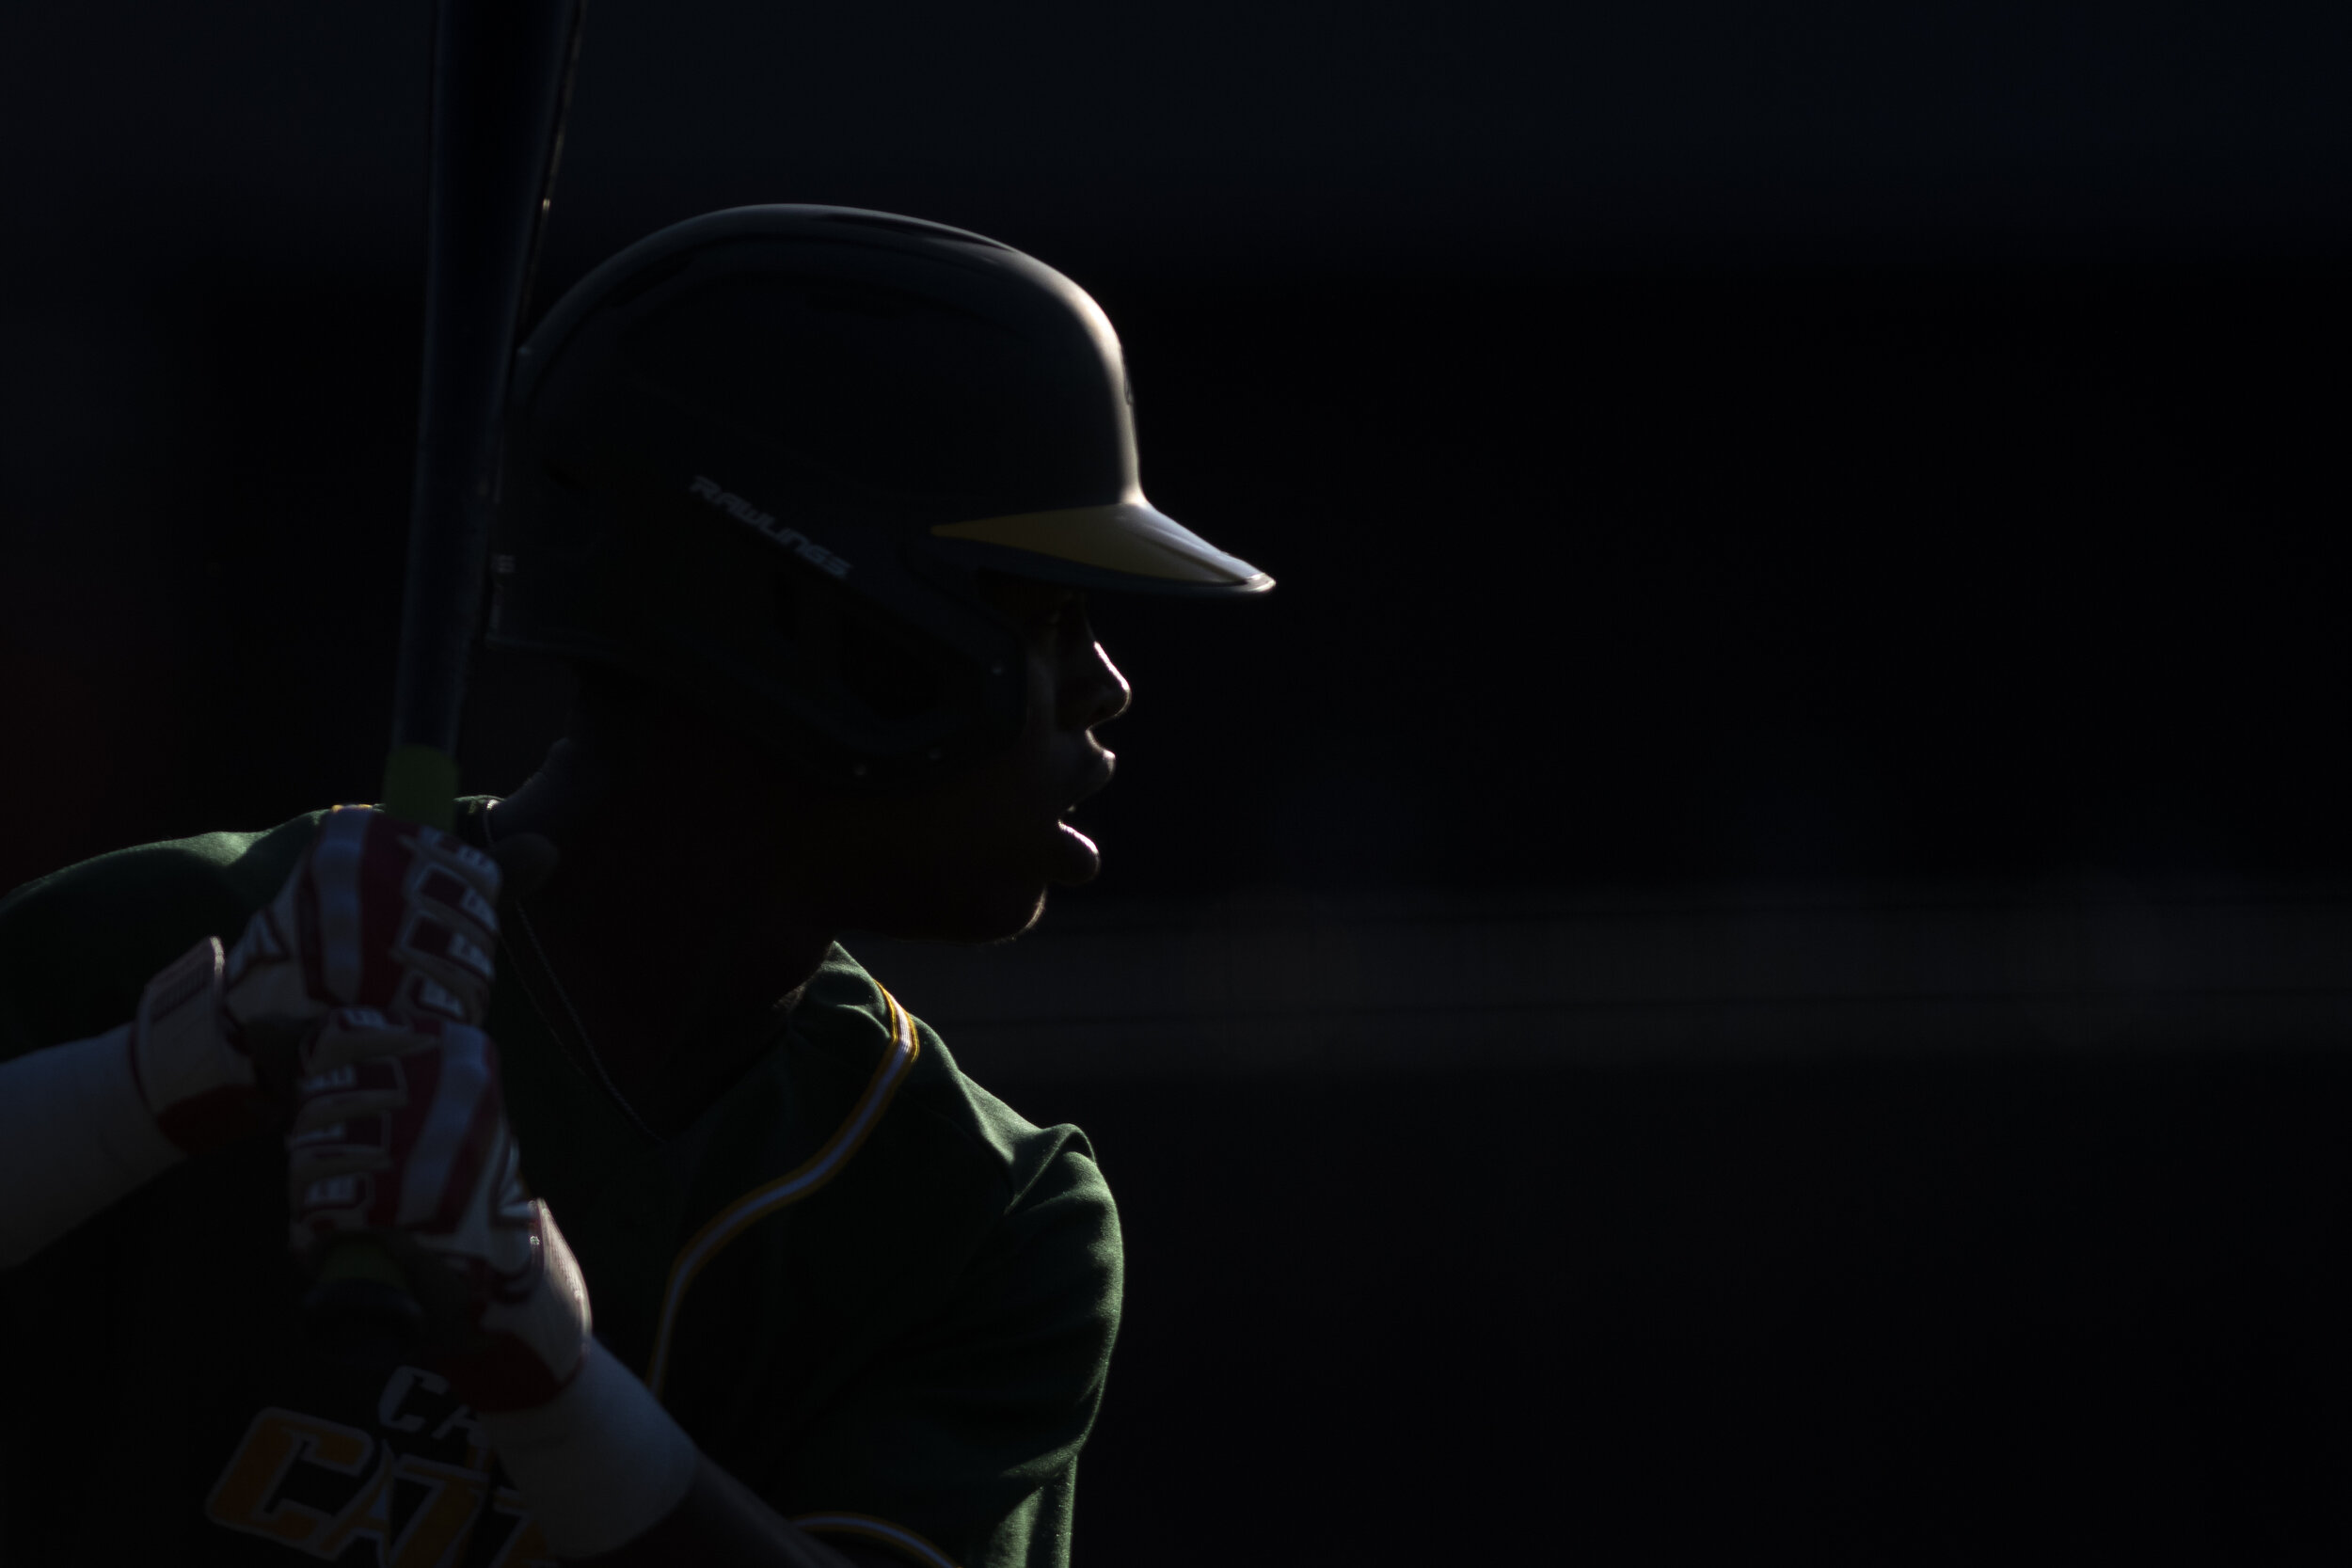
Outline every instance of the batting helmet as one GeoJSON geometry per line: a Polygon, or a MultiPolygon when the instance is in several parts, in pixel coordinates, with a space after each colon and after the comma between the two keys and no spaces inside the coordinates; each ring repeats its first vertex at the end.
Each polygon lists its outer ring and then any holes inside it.
{"type": "Polygon", "coordinates": [[[1010,743],[1024,721],[1025,657],[1016,629],[979,598],[975,573],[983,568],[1092,589],[1197,596],[1255,595],[1273,586],[1266,574],[1216,549],[1148,504],[1138,484],[1128,387],[1117,338],[1099,306],[1072,281],[1024,253],[967,231],[892,214],[827,206],[772,205],[718,211],[657,232],[606,261],[560,300],[517,354],[493,560],[489,644],[620,668],[692,700],[825,779],[874,790],[917,782],[1010,743]]]}

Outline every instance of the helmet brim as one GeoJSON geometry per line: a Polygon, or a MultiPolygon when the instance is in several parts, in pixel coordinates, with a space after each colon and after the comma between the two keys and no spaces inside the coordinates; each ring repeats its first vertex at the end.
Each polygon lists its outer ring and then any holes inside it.
{"type": "Polygon", "coordinates": [[[1249,563],[1221,551],[1139,498],[1112,504],[1000,515],[935,526],[928,531],[948,553],[1011,574],[1093,589],[1185,596],[1234,596],[1261,594],[1275,586],[1273,578],[1249,563]]]}

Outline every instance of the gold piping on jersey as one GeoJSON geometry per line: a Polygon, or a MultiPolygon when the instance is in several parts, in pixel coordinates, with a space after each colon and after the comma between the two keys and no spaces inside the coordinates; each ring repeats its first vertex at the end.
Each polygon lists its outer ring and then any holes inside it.
{"type": "Polygon", "coordinates": [[[918,1055],[919,1043],[911,1016],[878,984],[890,1017],[892,1042],[851,1111],[824,1145],[798,1168],[740,1196],[709,1221],[680,1249],[670,1273],[646,1383],[658,1400],[661,1396],[673,1330],[686,1291],[709,1259],[760,1219],[804,1197],[833,1179],[859,1148],[886,1108],[918,1055]]]}
{"type": "Polygon", "coordinates": [[[788,1521],[797,1528],[814,1533],[848,1535],[877,1541],[907,1552],[927,1568],[960,1568],[951,1559],[914,1532],[882,1519],[858,1513],[837,1513],[799,1515],[788,1521]]]}

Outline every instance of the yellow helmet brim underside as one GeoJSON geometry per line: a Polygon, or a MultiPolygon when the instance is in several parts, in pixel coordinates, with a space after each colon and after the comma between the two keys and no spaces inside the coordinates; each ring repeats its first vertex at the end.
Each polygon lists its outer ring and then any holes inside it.
{"type": "Polygon", "coordinates": [[[995,546],[1132,579],[1136,587],[1260,593],[1275,586],[1272,578],[1246,562],[1221,551],[1139,499],[1134,501],[996,516],[932,527],[933,537],[995,546]]]}

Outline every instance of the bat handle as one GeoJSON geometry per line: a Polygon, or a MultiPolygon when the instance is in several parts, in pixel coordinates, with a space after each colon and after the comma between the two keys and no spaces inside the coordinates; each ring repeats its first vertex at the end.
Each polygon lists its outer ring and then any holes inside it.
{"type": "MultiPolygon", "coordinates": [[[[406,1274],[382,1243],[362,1233],[331,1240],[318,1260],[314,1282],[299,1304],[302,1336],[312,1351],[339,1361],[373,1366],[396,1363],[410,1356],[422,1337],[425,1318],[406,1274]]],[[[453,760],[439,748],[419,744],[395,746],[387,763],[382,808],[390,815],[447,832],[453,827],[457,768],[453,760]]]]}
{"type": "Polygon", "coordinates": [[[322,1355],[348,1364],[380,1368],[412,1358],[424,1334],[424,1316],[404,1271],[381,1243],[364,1234],[332,1240],[319,1259],[314,1283],[300,1302],[302,1335],[309,1347],[322,1355]]]}

